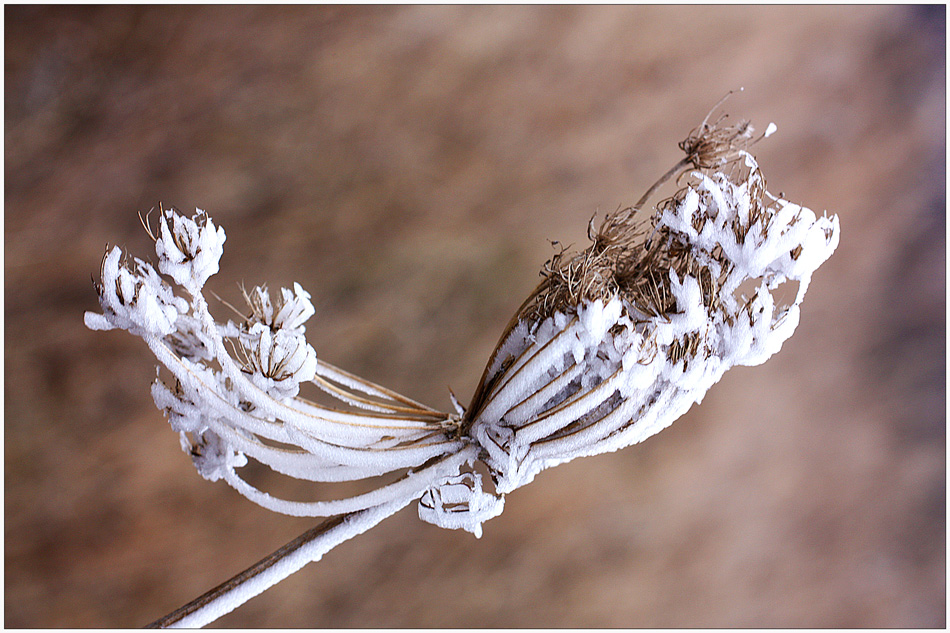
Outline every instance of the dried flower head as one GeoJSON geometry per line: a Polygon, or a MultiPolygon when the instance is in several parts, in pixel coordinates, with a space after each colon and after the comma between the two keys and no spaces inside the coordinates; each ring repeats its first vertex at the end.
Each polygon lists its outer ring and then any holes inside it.
{"type": "Polygon", "coordinates": [[[310,295],[295,281],[293,290],[281,288],[279,297],[272,301],[267,286],[255,286],[250,293],[242,288],[242,293],[252,313],[247,318],[247,323],[261,323],[274,330],[280,329],[306,331],[303,324],[316,312],[310,300],[310,295]]]}
{"type": "MultiPolygon", "coordinates": [[[[309,295],[297,284],[273,299],[265,285],[243,293],[251,313],[239,322],[216,323],[200,290],[217,268],[226,234],[201,211],[191,219],[163,209],[159,236],[155,241],[158,269],[191,297],[185,302],[151,266],[137,259],[130,266],[115,248],[104,259],[98,293],[104,314],[85,314],[91,329],[123,328],[143,338],[171,378],[157,377],[151,391],[203,478],[222,479],[251,500],[274,511],[301,516],[348,516],[326,529],[347,539],[416,499],[422,520],[480,535],[483,522],[501,513],[506,494],[531,481],[540,470],[583,456],[617,450],[653,435],[682,415],[732,366],[759,364],[777,352],[798,325],[801,304],[814,271],[834,252],[839,240],[839,221],[768,193],[759,166],[748,150],[755,139],[747,121],[732,127],[711,115],[679,145],[687,155],[632,205],[589,225],[590,246],[578,252],[559,251],[542,269],[542,281],[511,320],[489,360],[469,406],[446,414],[337,368],[320,359],[305,338],[304,322],[315,313],[309,295]],[[249,457],[286,476],[317,482],[324,491],[341,482],[365,481],[365,491],[316,501],[281,500],[255,487],[239,473],[249,457]],[[662,183],[675,177],[681,188],[646,215],[640,210],[662,183]],[[309,383],[323,393],[324,403],[298,396],[300,386],[309,383]],[[782,300],[779,287],[798,284],[794,299],[782,300]],[[483,485],[483,471],[493,480],[489,490],[483,485]]],[[[253,594],[250,589],[227,604],[178,623],[203,624],[253,594]]],[[[305,555],[312,561],[338,541],[305,555]]]]}
{"type": "Polygon", "coordinates": [[[159,258],[159,270],[173,279],[192,294],[199,291],[209,277],[218,271],[218,263],[223,251],[225,234],[222,228],[214,226],[206,213],[198,208],[193,218],[187,218],[179,214],[173,209],[162,209],[162,214],[159,235],[156,240],[156,252],[159,258]]]}
{"type": "Polygon", "coordinates": [[[678,146],[686,153],[688,162],[696,169],[715,169],[735,160],[750,147],[753,141],[753,129],[749,121],[743,120],[734,126],[726,125],[728,114],[722,114],[715,122],[709,123],[708,118],[688,135],[678,146]]]}
{"type": "Polygon", "coordinates": [[[810,210],[767,194],[758,165],[750,154],[739,151],[740,168],[711,173],[692,172],[686,185],[659,206],[649,223],[638,222],[632,208],[607,216],[588,248],[576,254],[559,253],[543,270],[544,279],[514,319],[493,355],[461,426],[464,432],[475,438],[502,494],[530,482],[539,470],[582,456],[616,450],[651,436],[677,419],[733,366],[760,364],[779,349],[798,324],[799,307],[814,271],[838,245],[838,218],[817,217],[810,210]],[[785,282],[798,282],[797,297],[788,305],[778,304],[772,293],[785,282]],[[751,297],[736,296],[740,286],[755,288],[751,297]]]}
{"type": "Polygon", "coordinates": [[[118,247],[114,247],[104,255],[101,266],[101,283],[94,283],[104,314],[85,313],[85,323],[90,329],[99,330],[123,329],[140,336],[149,335],[165,336],[175,333],[177,319],[187,308],[187,302],[175,296],[171,287],[163,281],[151,265],[137,258],[130,260],[118,247]]]}

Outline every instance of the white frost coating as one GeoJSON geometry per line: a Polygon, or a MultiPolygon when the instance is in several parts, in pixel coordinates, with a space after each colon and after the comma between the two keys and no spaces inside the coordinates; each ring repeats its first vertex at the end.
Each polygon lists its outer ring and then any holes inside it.
{"type": "Polygon", "coordinates": [[[621,302],[610,301],[605,308],[604,301],[599,299],[592,303],[578,306],[578,315],[590,343],[598,345],[602,342],[609,328],[616,323],[622,312],[621,302]]]}
{"type": "Polygon", "coordinates": [[[259,490],[245,481],[231,468],[224,470],[224,478],[236,490],[259,505],[273,511],[292,516],[330,516],[357,511],[403,498],[417,499],[426,491],[433,487],[439,487],[449,480],[457,476],[462,465],[474,459],[474,452],[469,446],[467,450],[447,456],[432,466],[409,474],[394,483],[374,489],[364,494],[332,501],[302,502],[279,499],[259,490]]]}

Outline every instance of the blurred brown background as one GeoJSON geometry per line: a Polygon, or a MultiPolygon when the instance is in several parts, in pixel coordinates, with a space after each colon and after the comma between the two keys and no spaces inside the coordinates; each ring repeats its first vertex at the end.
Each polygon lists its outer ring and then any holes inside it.
{"type": "Polygon", "coordinates": [[[257,560],[316,522],[273,514],[198,476],[148,394],[155,366],[145,344],[125,333],[86,331],[81,314],[98,307],[92,285],[106,241],[148,257],[151,245],[135,215],[159,204],[207,209],[228,234],[222,270],[209,287],[236,303],[239,283],[303,284],[318,307],[307,333],[322,358],[433,405],[449,408],[447,385],[467,400],[501,331],[553,251],[549,239],[583,246],[588,218],[629,203],[680,157],[676,145],[728,89],[746,88],[725,106],[734,115],[780,130],[755,150],[773,191],[841,217],[842,245],[814,279],[797,335],[764,367],[735,369],[675,426],[635,448],[554,468],[508,498],[505,514],[487,524],[482,540],[429,526],[407,509],[219,621],[229,627],[757,627],[945,627],[945,7],[320,7],[106,8],[7,6],[5,10],[5,625],[12,627],[132,627],[154,620],[257,560]]]}

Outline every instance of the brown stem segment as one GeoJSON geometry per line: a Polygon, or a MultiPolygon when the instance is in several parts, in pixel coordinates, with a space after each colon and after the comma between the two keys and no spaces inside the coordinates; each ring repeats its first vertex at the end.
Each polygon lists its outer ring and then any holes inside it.
{"type": "Polygon", "coordinates": [[[287,556],[345,522],[347,518],[359,513],[353,512],[332,517],[307,531],[248,568],[221,584],[169,614],[149,624],[144,628],[166,628],[173,625],[181,620],[262,573],[287,556]]]}
{"type": "Polygon", "coordinates": [[[662,185],[692,162],[689,156],[681,160],[656,181],[643,195],[634,205],[635,209],[640,210],[646,202],[662,185]]]}

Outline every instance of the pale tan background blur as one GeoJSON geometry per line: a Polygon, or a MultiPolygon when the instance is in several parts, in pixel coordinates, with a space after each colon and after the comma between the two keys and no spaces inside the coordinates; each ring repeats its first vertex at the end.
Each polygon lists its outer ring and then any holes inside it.
{"type": "Polygon", "coordinates": [[[755,150],[773,191],[841,217],[842,245],[815,277],[796,336],[764,367],[735,369],[675,426],[637,447],[549,470],[508,498],[504,515],[486,524],[484,538],[433,528],[407,509],[218,622],[229,627],[695,627],[945,627],[945,9],[932,7],[751,7],[61,8],[5,7],[5,625],[12,627],[140,626],[196,597],[315,523],[269,513],[196,473],[148,394],[155,366],[144,344],[125,333],[92,333],[82,326],[83,311],[98,308],[92,284],[106,241],[147,257],[152,246],[135,215],[159,204],[206,208],[228,233],[222,270],[209,287],[236,303],[239,283],[303,284],[318,307],[307,333],[322,358],[440,408],[449,408],[448,385],[467,400],[497,337],[553,252],[549,239],[583,246],[589,217],[630,203],[680,156],[675,145],[729,89],[746,88],[726,104],[731,113],[780,130],[755,150]]]}

